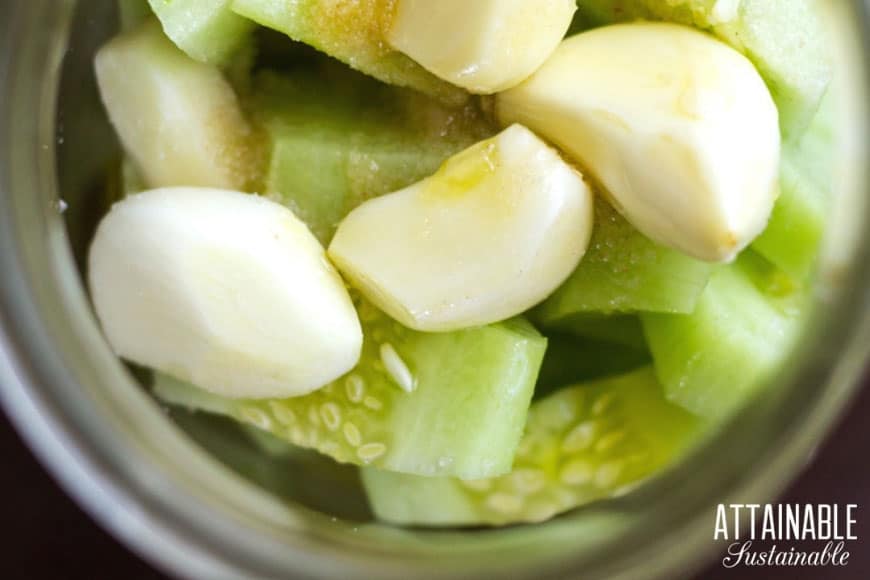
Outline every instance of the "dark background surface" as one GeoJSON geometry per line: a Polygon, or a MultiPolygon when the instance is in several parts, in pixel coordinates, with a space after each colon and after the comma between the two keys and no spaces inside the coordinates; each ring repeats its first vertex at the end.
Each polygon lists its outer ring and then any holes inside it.
{"type": "MultiPolygon", "coordinates": [[[[105,580],[161,580],[165,578],[114,541],[74,505],[35,461],[6,421],[0,418],[0,455],[2,459],[0,523],[4,526],[0,570],[0,579],[105,580]]],[[[821,449],[811,467],[779,501],[793,503],[858,503],[858,542],[851,542],[849,567],[805,569],[783,568],[764,568],[727,570],[715,563],[697,578],[715,580],[727,578],[766,579],[791,579],[808,578],[830,580],[870,579],[870,451],[870,381],[865,381],[865,387],[841,424],[821,449]]]]}

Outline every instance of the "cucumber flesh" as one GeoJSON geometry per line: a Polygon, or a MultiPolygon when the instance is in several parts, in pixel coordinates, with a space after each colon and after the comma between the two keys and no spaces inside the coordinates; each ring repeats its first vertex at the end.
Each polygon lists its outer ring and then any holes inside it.
{"type": "Polygon", "coordinates": [[[328,243],[341,219],[364,200],[401,189],[434,173],[445,159],[493,133],[495,129],[475,105],[470,104],[459,110],[450,109],[418,93],[386,86],[348,69],[318,60],[312,68],[299,67],[285,76],[266,70],[256,78],[254,96],[249,104],[253,116],[270,139],[271,153],[265,188],[267,194],[287,205],[305,221],[322,242],[328,243]]]}
{"type": "Polygon", "coordinates": [[[161,22],[166,35],[182,50],[192,58],[198,61],[211,64],[223,64],[243,45],[252,32],[255,26],[253,22],[238,15],[231,10],[231,0],[149,0],[150,6],[161,22]]]}
{"type": "Polygon", "coordinates": [[[243,477],[275,496],[332,516],[357,522],[371,521],[372,515],[367,507],[365,493],[360,482],[359,471],[355,466],[339,464],[316,452],[292,446],[277,439],[266,440],[268,433],[261,431],[257,439],[245,427],[227,418],[173,407],[167,410],[171,420],[204,450],[243,477]]]}
{"type": "Polygon", "coordinates": [[[434,76],[405,55],[388,46],[384,32],[391,22],[392,12],[392,0],[356,0],[352,2],[337,2],[333,0],[298,0],[291,2],[268,0],[234,0],[231,7],[235,12],[260,24],[283,33],[294,40],[308,44],[341,61],[355,69],[388,84],[415,89],[451,105],[461,105],[467,101],[468,93],[434,76]]]}
{"type": "Polygon", "coordinates": [[[424,334],[403,328],[367,304],[359,307],[365,335],[362,358],[351,374],[305,397],[265,401],[231,400],[219,398],[160,374],[154,386],[156,395],[168,403],[225,415],[265,430],[297,446],[314,449],[339,461],[422,475],[449,475],[469,478],[494,476],[509,471],[522,431],[547,341],[522,319],[452,333],[424,334]]]}
{"type": "Polygon", "coordinates": [[[578,267],[561,287],[535,310],[536,319],[544,325],[553,325],[572,317],[591,314],[602,315],[647,311],[691,313],[712,272],[713,266],[656,244],[638,232],[607,203],[599,198],[596,202],[594,228],[588,251],[578,267]]]}
{"type": "Polygon", "coordinates": [[[750,398],[776,371],[789,354],[799,335],[804,316],[804,294],[793,285],[790,278],[750,251],[743,254],[735,264],[717,270],[699,301],[695,312],[688,315],[642,314],[641,318],[652,354],[657,375],[663,385],[668,399],[699,415],[715,420],[725,419],[750,398]]]}
{"type": "Polygon", "coordinates": [[[260,44],[257,36],[251,35],[221,64],[221,69],[226,80],[232,87],[238,98],[244,105],[244,100],[249,97],[253,89],[253,78],[255,69],[259,66],[260,56],[260,44]]]}
{"type": "Polygon", "coordinates": [[[799,137],[812,120],[831,80],[832,65],[827,48],[828,42],[815,0],[742,0],[738,2],[723,2],[719,0],[578,0],[578,24],[601,25],[619,21],[642,19],[666,20],[707,30],[746,55],[755,65],[768,84],[780,113],[780,125],[784,135],[790,139],[799,137]],[[733,9],[722,9],[729,4],[733,9]]]}
{"type": "Polygon", "coordinates": [[[150,19],[139,27],[115,38],[100,50],[96,58],[96,70],[101,96],[124,149],[135,164],[149,188],[176,186],[195,186],[247,191],[262,172],[260,158],[252,130],[231,87],[216,67],[192,60],[166,38],[155,20],[150,19]]]}
{"type": "Polygon", "coordinates": [[[784,147],[780,173],[781,195],[775,207],[768,227],[752,246],[755,250],[798,281],[805,281],[814,270],[821,247],[833,196],[833,184],[835,140],[835,112],[833,108],[834,99],[832,95],[827,95],[818,114],[807,131],[799,141],[784,147]]]}
{"type": "Polygon", "coordinates": [[[294,446],[264,430],[250,425],[239,425],[252,444],[260,451],[269,456],[278,458],[289,456],[302,451],[300,448],[294,446]]]}
{"type": "Polygon", "coordinates": [[[511,473],[500,477],[465,481],[453,478],[425,478],[367,468],[361,472],[371,507],[379,519],[396,524],[431,526],[501,525],[524,522],[540,522],[560,513],[593,501],[621,494],[678,458],[699,433],[700,422],[688,413],[666,401],[651,369],[645,368],[627,375],[567,388],[534,403],[511,473]]]}

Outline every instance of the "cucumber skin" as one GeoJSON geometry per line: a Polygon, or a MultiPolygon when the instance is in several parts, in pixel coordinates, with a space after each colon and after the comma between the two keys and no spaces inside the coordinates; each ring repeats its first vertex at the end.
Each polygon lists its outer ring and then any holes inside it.
{"type": "Polygon", "coordinates": [[[255,24],[249,20],[241,17],[231,10],[231,0],[148,0],[151,8],[161,22],[165,33],[176,45],[193,59],[203,63],[219,65],[223,64],[243,45],[254,29],[255,24]]]}
{"type": "Polygon", "coordinates": [[[390,48],[384,37],[383,28],[388,25],[391,2],[387,0],[357,0],[353,2],[337,2],[325,0],[297,0],[290,2],[283,0],[233,0],[231,6],[233,11],[262,25],[284,33],[294,40],[305,43],[343,62],[353,68],[388,84],[414,89],[431,96],[451,106],[460,106],[468,101],[468,93],[434,76],[404,54],[390,48]]]}
{"type": "Polygon", "coordinates": [[[228,416],[260,428],[295,445],[316,450],[341,462],[376,466],[387,469],[424,475],[452,475],[466,477],[487,477],[509,471],[518,444],[547,342],[523,319],[451,333],[425,334],[402,328],[368,305],[360,307],[365,336],[361,363],[349,375],[305,397],[279,400],[228,400],[159,374],[154,386],[155,395],[168,403],[228,416]],[[386,371],[380,355],[380,344],[391,343],[417,379],[416,389],[410,394],[399,387],[386,371]]]}
{"type": "Polygon", "coordinates": [[[595,206],[595,224],[588,250],[577,268],[563,285],[534,311],[533,318],[545,326],[564,324],[566,320],[581,315],[605,315],[631,313],[647,311],[677,313],[691,312],[712,271],[713,266],[654,243],[635,229],[606,202],[599,197],[595,206]]]}
{"type": "Polygon", "coordinates": [[[270,143],[271,152],[265,186],[266,194],[291,208],[325,245],[331,239],[339,222],[354,208],[368,199],[404,188],[432,174],[450,156],[495,133],[496,127],[473,102],[460,109],[449,109],[434,100],[413,91],[386,86],[346,68],[315,57],[307,67],[298,67],[290,73],[261,72],[254,81],[254,95],[246,104],[253,118],[270,143]]]}
{"type": "Polygon", "coordinates": [[[566,388],[534,404],[529,413],[529,421],[511,473],[497,478],[467,481],[445,477],[429,478],[363,468],[362,477],[372,509],[380,520],[400,525],[443,526],[507,525],[516,523],[544,521],[559,513],[597,500],[620,495],[680,457],[701,432],[702,423],[685,411],[666,402],[651,369],[647,368],[622,376],[566,388]],[[585,445],[569,438],[571,432],[580,424],[594,425],[593,436],[585,445]],[[588,481],[584,481],[582,464],[571,461],[586,462],[588,481]]]}
{"type": "Polygon", "coordinates": [[[766,81],[778,106],[782,133],[787,140],[796,140],[801,136],[812,120],[832,78],[832,64],[827,49],[826,35],[814,0],[741,0],[736,19],[730,22],[718,22],[713,15],[716,0],[578,0],[578,12],[573,31],[620,21],[641,19],[664,20],[696,27],[710,32],[746,55],[755,65],[766,81]]]}
{"type": "Polygon", "coordinates": [[[780,172],[781,195],[774,209],[769,225],[751,247],[799,282],[805,281],[814,273],[817,259],[820,253],[829,214],[833,200],[834,154],[836,147],[836,112],[834,108],[834,94],[828,94],[825,98],[819,112],[807,131],[797,143],[784,146],[780,172]]]}
{"type": "Polygon", "coordinates": [[[769,381],[787,358],[800,335],[805,319],[807,296],[802,289],[794,287],[790,279],[751,251],[742,255],[736,263],[717,270],[699,301],[695,312],[689,315],[642,314],[641,318],[653,358],[657,376],[663,385],[668,399],[692,412],[716,422],[725,420],[746,403],[769,381]]]}

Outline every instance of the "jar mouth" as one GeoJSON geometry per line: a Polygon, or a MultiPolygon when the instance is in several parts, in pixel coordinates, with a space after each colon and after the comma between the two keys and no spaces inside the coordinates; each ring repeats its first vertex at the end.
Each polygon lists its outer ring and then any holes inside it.
{"type": "MultiPolygon", "coordinates": [[[[283,576],[404,578],[410,574],[449,577],[470,575],[559,578],[582,569],[587,577],[672,576],[677,568],[685,572],[716,547],[710,542],[716,503],[755,503],[773,497],[803,465],[855,391],[870,348],[870,236],[864,227],[849,259],[829,274],[806,337],[775,385],[676,468],[648,482],[632,494],[575,511],[546,524],[489,531],[421,531],[342,521],[281,501],[234,474],[187,439],[142,390],[104,342],[89,305],[76,257],[82,255],[89,210],[97,210],[104,201],[92,194],[71,200],[66,214],[60,213],[59,193],[84,188],[89,172],[113,160],[117,148],[92,92],[67,90],[82,83],[81,71],[70,72],[79,60],[89,65],[91,52],[110,31],[111,15],[77,14],[72,0],[34,0],[21,6],[0,6],[0,21],[6,28],[0,38],[0,106],[0,271],[4,272],[0,290],[0,394],[4,408],[45,465],[95,518],[144,556],[168,570],[189,577],[278,577],[283,576]],[[74,50],[64,59],[69,34],[74,50]]],[[[865,3],[854,2],[851,23],[870,23],[865,3]]],[[[866,199],[870,175],[862,175],[857,199],[866,199]]],[[[866,91],[867,61],[854,71],[866,91]]],[[[854,32],[867,57],[869,35],[854,32]]],[[[853,123],[865,138],[870,127],[853,123]]]]}

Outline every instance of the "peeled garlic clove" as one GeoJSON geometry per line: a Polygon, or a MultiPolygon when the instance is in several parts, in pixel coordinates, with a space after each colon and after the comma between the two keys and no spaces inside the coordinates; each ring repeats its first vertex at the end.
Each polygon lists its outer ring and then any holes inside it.
{"type": "Polygon", "coordinates": [[[637,23],[601,28],[566,39],[544,66],[523,84],[497,97],[497,113],[502,123],[523,123],[558,145],[604,185],[615,204],[635,227],[652,239],[703,260],[730,261],[765,228],[776,198],[780,143],[777,111],[768,89],[751,63],[742,55],[712,37],[689,28],[663,23],[637,23]]]}
{"type": "Polygon", "coordinates": [[[117,37],[100,49],[95,60],[95,70],[102,100],[122,145],[149,187],[188,186],[243,189],[255,178],[259,170],[258,152],[252,139],[254,131],[246,120],[234,91],[218,67],[194,61],[174,45],[164,34],[158,22],[151,21],[117,37]]]}
{"type": "Polygon", "coordinates": [[[362,341],[361,325],[341,278],[327,260],[324,250],[302,222],[283,206],[259,197],[231,191],[190,188],[169,188],[133,195],[114,205],[99,226],[89,254],[89,283],[94,304],[109,343],[120,356],[190,382],[213,393],[232,398],[292,397],[307,394],[348,372],[359,359],[362,341]]]}
{"type": "Polygon", "coordinates": [[[516,124],[493,138],[477,144],[448,160],[435,175],[396,193],[373,199],[354,210],[340,225],[328,253],[342,272],[374,303],[404,325],[422,331],[446,331],[492,323],[521,313],[550,295],[576,267],[587,247],[592,227],[592,193],[579,174],[529,130],[516,124]]]}
{"type": "Polygon", "coordinates": [[[388,42],[437,76],[474,93],[489,94],[512,87],[532,74],[556,48],[570,26],[576,7],[575,0],[437,0],[397,0],[393,22],[387,36],[388,42]]]}

